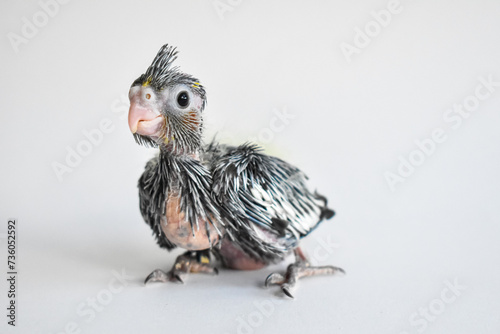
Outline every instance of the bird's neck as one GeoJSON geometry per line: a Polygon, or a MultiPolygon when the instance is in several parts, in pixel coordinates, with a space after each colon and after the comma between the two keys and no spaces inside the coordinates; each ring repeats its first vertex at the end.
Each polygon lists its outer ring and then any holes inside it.
{"type": "Polygon", "coordinates": [[[160,155],[159,153],[160,160],[165,161],[172,160],[194,160],[199,161],[200,159],[200,153],[199,149],[188,152],[180,152],[174,151],[170,149],[167,147],[160,147],[160,155]]]}

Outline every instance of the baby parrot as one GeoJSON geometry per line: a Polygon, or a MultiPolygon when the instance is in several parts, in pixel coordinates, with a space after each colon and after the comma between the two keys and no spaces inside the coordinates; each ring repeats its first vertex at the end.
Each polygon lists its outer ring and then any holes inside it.
{"type": "Polygon", "coordinates": [[[315,267],[311,265],[299,246],[300,239],[310,233],[322,220],[331,218],[335,213],[327,206],[327,198],[309,190],[306,185],[306,176],[302,171],[281,159],[264,154],[258,146],[248,143],[235,147],[213,142],[207,145],[202,141],[203,113],[206,103],[206,91],[197,78],[182,72],[171,65],[177,57],[177,49],[167,44],[162,47],[147,70],[132,83],[129,93],[130,105],[128,120],[130,129],[137,143],[147,146],[159,148],[159,154],[148,162],[138,183],[141,215],[153,231],[159,246],[168,250],[180,247],[188,251],[177,258],[172,269],[168,273],[156,268],[144,282],[182,282],[188,273],[219,273],[214,263],[219,263],[222,267],[241,270],[255,270],[280,261],[293,252],[295,256],[295,262],[288,266],[286,273],[271,273],[265,281],[265,285],[277,284],[287,296],[292,297],[292,289],[299,278],[321,274],[345,273],[341,268],[330,266],[315,267]]]}

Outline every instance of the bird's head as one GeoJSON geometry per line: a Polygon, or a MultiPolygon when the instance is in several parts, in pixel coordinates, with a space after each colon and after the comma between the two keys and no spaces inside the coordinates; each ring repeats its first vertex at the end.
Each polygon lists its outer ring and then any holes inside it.
{"type": "Polygon", "coordinates": [[[166,149],[176,154],[194,154],[201,145],[202,127],[202,112],[206,103],[205,90],[196,78],[179,71],[178,67],[172,67],[172,63],[177,57],[177,52],[175,48],[167,44],[162,47],[145,73],[134,81],[129,91],[130,107],[128,120],[130,129],[137,143],[148,146],[166,149]]]}

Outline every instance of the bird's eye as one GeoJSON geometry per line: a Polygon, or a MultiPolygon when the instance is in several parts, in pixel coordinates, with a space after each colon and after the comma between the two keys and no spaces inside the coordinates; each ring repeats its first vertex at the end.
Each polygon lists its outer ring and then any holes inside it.
{"type": "Polygon", "coordinates": [[[181,91],[177,96],[177,104],[178,104],[180,108],[185,108],[188,106],[189,102],[189,97],[186,91],[181,91]]]}
{"type": "Polygon", "coordinates": [[[151,95],[149,93],[145,95],[146,99],[148,99],[148,101],[151,97],[151,95]]]}

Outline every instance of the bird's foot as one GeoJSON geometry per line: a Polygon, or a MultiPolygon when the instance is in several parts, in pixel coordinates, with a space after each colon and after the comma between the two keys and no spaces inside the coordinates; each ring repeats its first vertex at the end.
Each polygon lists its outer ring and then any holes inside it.
{"type": "Polygon", "coordinates": [[[165,272],[159,269],[157,269],[147,276],[144,283],[146,284],[150,282],[171,282],[184,283],[185,277],[190,273],[204,273],[214,275],[218,275],[218,270],[210,264],[210,253],[205,251],[197,252],[189,251],[179,256],[178,256],[173,267],[169,272],[165,272]]]}
{"type": "Polygon", "coordinates": [[[303,277],[321,275],[331,275],[339,273],[345,274],[345,271],[341,268],[333,266],[311,266],[308,260],[307,260],[300,249],[295,253],[296,259],[295,263],[289,265],[285,274],[285,275],[278,273],[273,273],[268,276],[265,281],[265,286],[274,285],[279,285],[284,294],[291,298],[294,298],[291,291],[295,286],[298,280],[303,277]]]}

